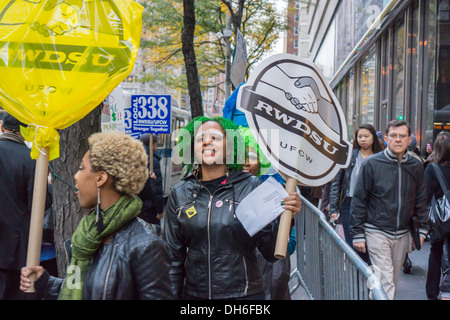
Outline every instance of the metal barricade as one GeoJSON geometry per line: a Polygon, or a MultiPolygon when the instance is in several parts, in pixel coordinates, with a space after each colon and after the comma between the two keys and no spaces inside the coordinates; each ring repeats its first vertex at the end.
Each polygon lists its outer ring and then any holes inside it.
{"type": "Polygon", "coordinates": [[[368,266],[334,229],[327,221],[324,214],[302,196],[300,195],[302,202],[301,212],[295,216],[295,223],[297,243],[296,251],[297,267],[291,273],[291,280],[297,280],[298,284],[291,289],[291,295],[300,285],[304,288],[309,299],[320,300],[388,300],[386,294],[382,287],[379,279],[372,268],[368,266]]]}

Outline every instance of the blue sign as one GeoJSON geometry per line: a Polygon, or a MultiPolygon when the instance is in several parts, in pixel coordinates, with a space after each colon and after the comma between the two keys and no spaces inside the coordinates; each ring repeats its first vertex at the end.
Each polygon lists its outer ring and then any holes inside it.
{"type": "Polygon", "coordinates": [[[166,134],[171,134],[171,95],[131,95],[131,103],[130,107],[125,108],[125,132],[134,137],[139,138],[143,133],[166,134]]]}

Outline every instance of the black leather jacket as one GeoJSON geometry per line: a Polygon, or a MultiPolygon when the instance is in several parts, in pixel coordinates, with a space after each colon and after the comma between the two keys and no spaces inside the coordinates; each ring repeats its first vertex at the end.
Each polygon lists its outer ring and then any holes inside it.
{"type": "Polygon", "coordinates": [[[277,223],[271,223],[251,238],[235,215],[235,209],[244,198],[261,183],[260,179],[247,173],[232,170],[225,183],[212,194],[191,175],[172,189],[168,200],[167,209],[164,217],[165,221],[164,231],[172,261],[170,274],[175,296],[181,299],[183,291],[188,295],[204,299],[223,299],[240,297],[256,294],[263,292],[263,283],[261,273],[258,267],[255,251],[256,246],[268,261],[275,261],[274,252],[278,227],[277,223]]]}
{"type": "MultiPolygon", "coordinates": [[[[169,274],[170,263],[166,246],[163,240],[156,233],[154,228],[139,218],[135,218],[119,232],[111,237],[111,242],[102,245],[92,259],[91,264],[85,278],[83,289],[83,300],[116,300],[173,299],[170,283],[169,274]]],[[[38,297],[42,296],[43,299],[57,299],[63,280],[44,273],[35,283],[36,292],[38,297]]]]}
{"type": "Polygon", "coordinates": [[[334,178],[331,186],[330,193],[330,214],[337,213],[340,211],[340,208],[346,196],[346,193],[350,184],[350,181],[354,166],[355,166],[357,156],[361,149],[353,149],[351,159],[348,167],[346,168],[340,169],[334,178]]]}
{"type": "Polygon", "coordinates": [[[428,228],[426,220],[427,210],[426,187],[423,167],[419,160],[405,153],[400,163],[388,148],[366,159],[361,167],[351,204],[351,214],[350,231],[355,242],[364,240],[365,229],[380,230],[391,236],[400,236],[408,232],[411,225],[411,219],[413,214],[417,216],[421,235],[425,237],[428,232],[428,228]]]}

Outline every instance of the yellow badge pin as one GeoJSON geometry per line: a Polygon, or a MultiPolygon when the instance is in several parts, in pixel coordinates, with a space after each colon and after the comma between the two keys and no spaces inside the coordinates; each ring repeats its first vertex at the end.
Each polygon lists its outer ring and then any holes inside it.
{"type": "Polygon", "coordinates": [[[191,208],[190,206],[190,208],[186,210],[186,214],[188,218],[190,218],[197,214],[197,212],[194,207],[193,205],[191,208]]]}

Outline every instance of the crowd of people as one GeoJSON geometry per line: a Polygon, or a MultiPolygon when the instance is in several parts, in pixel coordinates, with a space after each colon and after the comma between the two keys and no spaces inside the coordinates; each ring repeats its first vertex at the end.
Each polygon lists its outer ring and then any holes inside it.
{"type": "MultiPolygon", "coordinates": [[[[231,164],[224,161],[232,148],[237,148],[237,141],[226,136],[226,129],[239,130],[232,121],[222,118],[195,118],[186,128],[190,135],[192,158],[186,163],[190,173],[171,190],[165,212],[161,212],[157,174],[149,171],[147,143],[121,133],[96,133],[89,138],[89,149],[84,156],[74,176],[79,204],[89,212],[80,221],[67,247],[70,260],[64,279],[51,274],[41,265],[24,267],[26,248],[21,247],[21,257],[2,248],[0,260],[15,263],[1,268],[0,299],[18,299],[17,295],[34,287],[33,299],[155,299],[264,299],[269,283],[264,283],[257,254],[276,265],[274,254],[279,221],[274,221],[251,237],[237,218],[235,212],[239,202],[264,181],[257,175],[243,169],[243,165],[251,161],[248,156],[245,163],[238,163],[236,157],[231,164]],[[164,219],[163,230],[156,219],[164,219]],[[198,128],[193,126],[200,121],[202,125],[198,128]]],[[[10,122],[14,121],[14,130],[1,135],[0,148],[20,149],[25,163],[29,156],[19,129],[22,124],[7,114],[3,119],[3,128],[7,129],[10,122]]],[[[22,229],[19,240],[13,228],[9,240],[27,244],[31,209],[29,205],[17,219],[22,229]]],[[[297,193],[293,192],[283,199],[282,207],[295,215],[300,211],[301,203],[297,193]]],[[[11,223],[11,212],[3,208],[0,223],[1,232],[11,223]]],[[[26,202],[33,188],[23,187],[24,195],[15,200],[19,203],[26,202]]],[[[3,177],[6,166],[14,177],[12,164],[0,162],[0,173],[3,177]]],[[[34,175],[35,165],[31,159],[26,175],[34,175]]],[[[17,243],[11,243],[11,248],[17,248],[17,243]]],[[[2,149],[2,159],[7,157],[2,149]]],[[[8,188],[1,185],[3,192],[8,188]]]]}
{"type": "MultiPolygon", "coordinates": [[[[433,194],[439,199],[443,194],[432,166],[439,166],[444,173],[446,183],[450,186],[450,134],[442,131],[435,140],[434,147],[428,146],[425,155],[421,155],[417,147],[417,142],[406,122],[394,120],[388,123],[385,135],[369,124],[363,124],[356,130],[353,142],[353,152],[349,166],[339,172],[324,190],[329,190],[322,198],[322,211],[329,214],[332,225],[341,224],[344,237],[348,245],[356,251],[367,264],[375,267],[378,271],[383,288],[389,299],[394,299],[401,269],[406,273],[410,272],[411,262],[407,254],[428,240],[429,226],[427,222],[428,210],[433,194]],[[417,219],[417,233],[420,239],[417,245],[413,240],[413,219],[417,219]]],[[[443,254],[444,246],[448,251],[447,238],[431,242],[425,291],[429,300],[442,299],[446,299],[449,295],[450,283],[447,279],[448,263],[445,258],[448,254],[443,254]]]]}
{"type": "MultiPolygon", "coordinates": [[[[0,250],[0,299],[25,299],[24,292],[34,286],[34,299],[178,299],[194,300],[215,299],[261,299],[286,300],[291,298],[289,292],[290,258],[279,260],[274,257],[279,222],[277,218],[251,237],[236,216],[236,209],[242,200],[269,177],[273,177],[283,185],[284,180],[270,165],[249,131],[224,118],[197,117],[184,128],[189,135],[177,141],[188,156],[183,158],[187,174],[170,192],[166,207],[162,196],[161,173],[158,156],[149,150],[149,135],[138,140],[121,133],[95,133],[89,139],[89,147],[74,176],[79,204],[89,212],[82,218],[71,239],[68,248],[69,264],[63,279],[41,265],[25,267],[35,165],[20,133],[20,122],[5,113],[0,140],[0,174],[1,202],[9,205],[0,205],[0,237],[3,243],[0,250]],[[237,147],[241,143],[247,147],[244,164],[238,158],[237,147]],[[153,157],[153,171],[148,170],[150,153],[153,157]],[[231,137],[226,133],[229,129],[240,133],[231,137]]],[[[332,181],[323,188],[321,206],[329,200],[328,213],[333,224],[342,224],[345,240],[365,262],[378,268],[382,286],[389,299],[394,299],[400,271],[413,247],[411,236],[412,217],[417,218],[421,245],[428,238],[427,207],[433,197],[442,197],[442,192],[436,174],[436,165],[441,169],[446,181],[450,186],[450,134],[444,132],[437,136],[432,153],[426,159],[418,154],[415,140],[406,122],[396,120],[389,122],[384,135],[369,124],[363,124],[355,132],[350,165],[338,173],[332,181]]],[[[450,282],[447,278],[443,251],[448,238],[431,243],[426,290],[429,299],[450,298],[450,282]]],[[[294,216],[300,212],[301,202],[297,192],[291,192],[281,203],[285,210],[290,210],[294,216]]],[[[286,256],[294,252],[297,239],[292,224],[286,256]]],[[[51,207],[50,190],[45,208],[51,207]]]]}

